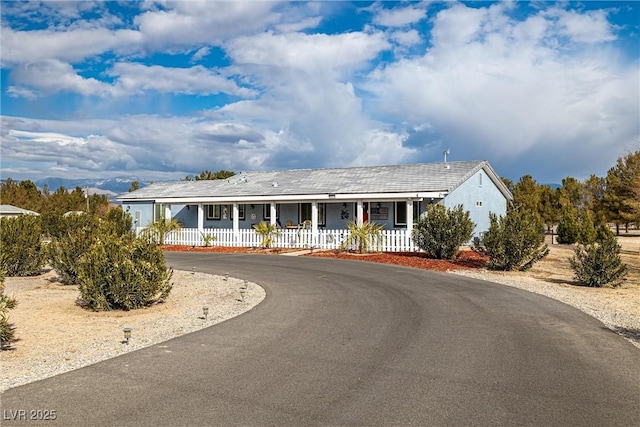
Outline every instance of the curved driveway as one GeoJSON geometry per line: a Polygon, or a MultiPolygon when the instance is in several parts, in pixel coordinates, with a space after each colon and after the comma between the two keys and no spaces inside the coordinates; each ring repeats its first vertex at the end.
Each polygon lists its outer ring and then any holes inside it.
{"type": "Polygon", "coordinates": [[[640,424],[640,351],[590,317],[557,301],[516,289],[447,274],[370,263],[279,256],[166,253],[167,261],[178,269],[191,269],[249,279],[264,286],[268,297],[254,309],[238,317],[206,329],[56,377],[6,391],[2,396],[2,425],[25,425],[7,420],[18,410],[56,410],[57,420],[44,425],[172,425],[368,425],[403,426],[480,425],[632,426],[640,424]]]}

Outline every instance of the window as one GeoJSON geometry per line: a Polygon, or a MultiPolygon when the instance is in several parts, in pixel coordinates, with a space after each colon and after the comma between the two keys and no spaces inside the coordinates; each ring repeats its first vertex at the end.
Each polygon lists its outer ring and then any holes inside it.
{"type": "MultiPolygon", "coordinates": [[[[263,207],[263,217],[266,221],[271,219],[270,212],[270,204],[264,204],[263,207]]],[[[276,219],[280,219],[280,204],[276,204],[276,219]]]]}
{"type": "Polygon", "coordinates": [[[164,206],[161,204],[155,204],[154,207],[154,221],[158,221],[163,218],[164,218],[164,206]]]}
{"type": "MultiPolygon", "coordinates": [[[[395,202],[394,205],[395,212],[394,219],[394,225],[399,226],[406,225],[406,202],[395,202]]],[[[413,216],[414,222],[419,218],[420,210],[420,201],[413,201],[413,216]]]]}
{"type": "Polygon", "coordinates": [[[481,172],[479,175],[479,186],[482,187],[483,183],[483,175],[481,172]]]}
{"type": "Polygon", "coordinates": [[[482,201],[476,201],[476,207],[482,207],[482,201]]]}
{"type": "Polygon", "coordinates": [[[220,220],[221,218],[221,205],[206,205],[207,211],[207,219],[212,220],[220,220]]]}
{"type": "MultiPolygon", "coordinates": [[[[312,203],[300,203],[299,206],[299,223],[303,223],[305,221],[311,221],[312,203]]],[[[326,225],[325,212],[325,203],[317,203],[318,211],[318,225],[322,226],[326,225]]]]}
{"type": "MultiPolygon", "coordinates": [[[[239,216],[239,220],[244,220],[245,218],[245,206],[247,206],[243,204],[239,204],[238,207],[239,216]]],[[[233,212],[232,205],[230,210],[231,212],[231,217],[233,220],[233,212]]]]}

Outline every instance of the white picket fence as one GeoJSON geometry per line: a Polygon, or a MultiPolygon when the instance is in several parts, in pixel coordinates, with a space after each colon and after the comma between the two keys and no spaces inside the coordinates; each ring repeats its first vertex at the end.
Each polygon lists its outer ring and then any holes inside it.
{"type": "MultiPolygon", "coordinates": [[[[172,245],[205,246],[205,236],[210,236],[209,246],[254,247],[261,247],[262,238],[253,229],[241,229],[236,232],[232,229],[205,229],[201,232],[194,228],[183,228],[183,229],[171,232],[165,237],[165,244],[172,245]]],[[[278,229],[278,235],[274,237],[271,246],[277,248],[324,249],[337,249],[348,239],[350,234],[348,230],[318,230],[315,237],[310,229],[278,229]]],[[[410,234],[407,230],[400,229],[398,230],[383,230],[381,242],[371,249],[376,251],[391,252],[413,252],[419,250],[414,244],[410,234]]],[[[138,229],[139,234],[143,229],[138,229]]]]}

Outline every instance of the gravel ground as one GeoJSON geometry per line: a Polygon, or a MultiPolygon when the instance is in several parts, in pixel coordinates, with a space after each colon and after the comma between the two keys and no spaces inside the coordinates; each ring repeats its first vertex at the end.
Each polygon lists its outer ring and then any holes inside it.
{"type": "Polygon", "coordinates": [[[243,280],[194,272],[174,271],[174,287],[167,301],[144,309],[129,311],[93,312],[80,308],[76,303],[78,292],[76,286],[65,286],[57,283],[54,272],[35,277],[24,278],[10,277],[5,280],[6,294],[17,298],[18,306],[9,313],[9,320],[16,328],[16,341],[9,350],[0,352],[2,371],[0,378],[0,391],[79,368],[125,353],[153,345],[215,324],[236,316],[251,309],[264,299],[265,291],[255,283],[249,283],[244,303],[241,299],[240,288],[245,286],[243,280]],[[124,343],[123,327],[132,327],[132,336],[128,345],[124,343]],[[209,316],[204,318],[202,308],[205,304],[209,309],[209,316]]]}

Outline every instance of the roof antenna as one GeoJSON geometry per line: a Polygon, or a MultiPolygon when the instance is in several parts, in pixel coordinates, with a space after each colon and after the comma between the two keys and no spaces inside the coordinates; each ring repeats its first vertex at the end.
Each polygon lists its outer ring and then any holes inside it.
{"type": "Polygon", "coordinates": [[[444,158],[444,163],[448,162],[447,161],[447,157],[450,153],[450,148],[449,148],[443,152],[444,158]]]}

